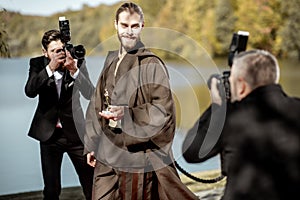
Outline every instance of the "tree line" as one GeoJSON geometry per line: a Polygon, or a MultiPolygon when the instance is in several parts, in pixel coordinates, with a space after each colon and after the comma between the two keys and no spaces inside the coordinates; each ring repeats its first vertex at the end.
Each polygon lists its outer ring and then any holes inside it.
{"type": "MultiPolygon", "coordinates": [[[[248,42],[248,49],[257,48],[268,50],[280,58],[290,58],[300,60],[300,0],[291,0],[287,1],[275,0],[251,0],[249,1],[239,0],[152,0],[134,0],[143,8],[145,16],[146,27],[159,27],[171,29],[187,35],[207,50],[206,51],[213,57],[224,56],[228,55],[228,50],[231,40],[232,34],[240,30],[248,31],[250,34],[248,42]]],[[[114,15],[121,2],[113,5],[100,5],[96,7],[91,7],[84,5],[80,11],[67,11],[63,13],[57,13],[48,17],[23,15],[19,13],[2,10],[0,15],[1,19],[0,33],[1,57],[9,57],[32,56],[41,53],[41,37],[46,30],[53,29],[58,29],[58,16],[65,16],[70,20],[72,37],[72,43],[77,44],[84,44],[88,53],[98,44],[115,34],[113,21],[115,17],[114,15]]],[[[174,45],[181,45],[179,50],[188,53],[193,53],[189,48],[180,43],[180,37],[178,41],[174,41],[174,45]]]]}

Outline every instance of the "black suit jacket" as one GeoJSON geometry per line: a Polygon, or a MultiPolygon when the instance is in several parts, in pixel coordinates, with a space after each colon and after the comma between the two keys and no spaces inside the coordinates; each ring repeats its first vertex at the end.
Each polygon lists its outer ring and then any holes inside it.
{"type": "Polygon", "coordinates": [[[287,96],[279,85],[268,85],[256,89],[241,101],[233,104],[229,103],[227,107],[225,124],[216,142],[207,143],[203,149],[211,149],[204,154],[200,152],[206,134],[212,134],[213,130],[211,132],[207,131],[209,126],[211,111],[207,111],[201,117],[193,129],[190,130],[183,145],[184,156],[187,161],[192,162],[201,162],[219,153],[221,154],[222,162],[222,171],[227,177],[227,183],[223,200],[249,200],[270,199],[275,200],[292,199],[297,196],[300,190],[300,100],[297,98],[292,98],[287,96]],[[207,148],[212,144],[212,148],[207,148]]]}
{"type": "Polygon", "coordinates": [[[58,119],[61,121],[63,132],[68,139],[73,142],[80,142],[81,136],[83,136],[85,129],[85,124],[83,112],[80,103],[80,92],[86,99],[90,99],[94,91],[94,87],[89,78],[89,75],[84,62],[80,67],[80,71],[78,77],[74,80],[70,75],[69,71],[65,71],[62,82],[60,97],[59,98],[53,74],[50,78],[47,73],[46,68],[49,62],[47,58],[43,56],[30,59],[30,63],[29,76],[25,88],[25,94],[31,98],[39,97],[37,108],[30,127],[28,135],[40,141],[46,141],[53,135],[58,119]]]}

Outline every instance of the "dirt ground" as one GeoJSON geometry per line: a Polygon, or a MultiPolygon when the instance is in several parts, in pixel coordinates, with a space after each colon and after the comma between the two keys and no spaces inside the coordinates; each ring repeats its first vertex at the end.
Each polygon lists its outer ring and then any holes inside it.
{"type": "MultiPolygon", "coordinates": [[[[208,184],[197,182],[181,174],[181,181],[202,200],[219,200],[223,193],[223,189],[226,181],[225,179],[213,184],[208,184]]],[[[42,200],[42,191],[33,191],[31,192],[12,194],[0,196],[0,200],[42,200]]],[[[60,196],[60,200],[84,200],[82,189],[78,185],[78,187],[63,188],[60,196]]],[[[213,170],[211,171],[193,173],[194,176],[205,179],[209,179],[214,178],[220,175],[220,170],[213,170]]]]}

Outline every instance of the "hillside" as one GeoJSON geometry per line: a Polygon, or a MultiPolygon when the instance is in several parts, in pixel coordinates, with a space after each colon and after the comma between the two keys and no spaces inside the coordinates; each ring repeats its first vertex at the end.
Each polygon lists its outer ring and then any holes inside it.
{"type": "MultiPolygon", "coordinates": [[[[253,48],[260,48],[268,50],[279,56],[300,59],[300,40],[295,40],[292,38],[300,38],[300,7],[299,0],[286,1],[272,0],[257,0],[253,4],[252,1],[232,0],[225,0],[221,1],[213,0],[188,0],[184,1],[178,0],[136,0],[135,2],[142,6],[145,14],[146,27],[150,27],[167,28],[184,34],[192,39],[212,56],[222,56],[227,55],[232,33],[241,30],[249,31],[250,35],[248,49],[253,48]]],[[[43,34],[46,30],[53,29],[58,29],[58,16],[65,16],[70,20],[72,37],[71,43],[76,44],[83,44],[86,48],[88,53],[92,51],[95,47],[115,34],[113,23],[115,11],[120,4],[110,5],[100,5],[96,7],[91,7],[85,6],[79,11],[67,11],[63,13],[57,13],[49,17],[34,16],[22,15],[18,13],[2,10],[0,14],[1,19],[0,34],[1,53],[9,46],[10,56],[14,57],[25,56],[33,56],[41,53],[41,48],[40,41],[43,34]]],[[[172,45],[175,49],[186,54],[192,54],[193,52],[189,46],[185,45],[181,38],[177,38],[172,45]]],[[[169,56],[163,54],[164,58],[169,56]]],[[[3,53],[0,57],[5,57],[3,53]]]]}

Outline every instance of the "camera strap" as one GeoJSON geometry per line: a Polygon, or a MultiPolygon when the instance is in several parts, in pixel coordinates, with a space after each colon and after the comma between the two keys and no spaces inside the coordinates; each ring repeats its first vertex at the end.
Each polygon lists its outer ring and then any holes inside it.
{"type": "Polygon", "coordinates": [[[205,179],[197,177],[193,175],[185,170],[174,160],[175,165],[177,169],[183,173],[184,175],[195,181],[203,183],[210,184],[218,182],[222,180],[225,176],[222,174],[219,176],[215,178],[209,179],[205,179]]]}

